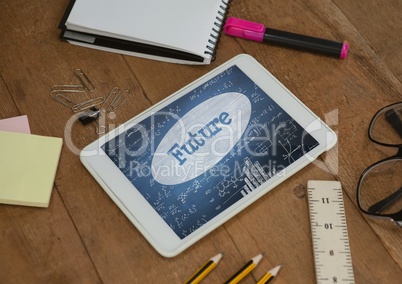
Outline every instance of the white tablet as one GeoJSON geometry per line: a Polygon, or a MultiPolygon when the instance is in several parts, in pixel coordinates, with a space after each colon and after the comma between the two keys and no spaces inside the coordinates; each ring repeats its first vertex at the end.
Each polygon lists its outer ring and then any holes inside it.
{"type": "Polygon", "coordinates": [[[335,145],[337,139],[335,133],[327,126],[253,58],[247,55],[239,55],[120,126],[82,150],[80,157],[84,165],[128,218],[160,254],[167,257],[175,256],[242,210],[280,183],[311,162],[322,153],[335,145]]]}

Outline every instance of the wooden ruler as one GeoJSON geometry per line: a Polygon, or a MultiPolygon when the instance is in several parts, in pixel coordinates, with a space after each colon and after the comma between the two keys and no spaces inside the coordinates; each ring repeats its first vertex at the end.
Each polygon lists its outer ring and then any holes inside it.
{"type": "Polygon", "coordinates": [[[354,277],[349,242],[345,212],[342,193],[341,183],[337,181],[313,181],[308,181],[308,199],[314,256],[317,284],[326,283],[354,283],[354,277]]]}

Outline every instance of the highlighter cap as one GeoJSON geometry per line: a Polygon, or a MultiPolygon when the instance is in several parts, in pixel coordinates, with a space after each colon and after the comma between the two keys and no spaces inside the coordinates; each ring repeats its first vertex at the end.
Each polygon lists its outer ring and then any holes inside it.
{"type": "Polygon", "coordinates": [[[229,17],[226,21],[223,31],[227,34],[231,36],[262,42],[264,37],[265,30],[265,26],[259,23],[247,21],[239,18],[229,17]]]}
{"type": "Polygon", "coordinates": [[[349,44],[344,42],[342,46],[341,52],[340,54],[340,58],[342,59],[346,58],[346,57],[348,53],[349,48],[349,44]]]}

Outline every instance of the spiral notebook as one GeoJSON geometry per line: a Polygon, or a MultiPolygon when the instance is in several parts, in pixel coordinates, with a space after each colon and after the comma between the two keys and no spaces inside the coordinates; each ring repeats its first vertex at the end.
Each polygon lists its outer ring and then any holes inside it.
{"type": "Polygon", "coordinates": [[[61,38],[72,44],[118,53],[171,62],[187,64],[209,64],[214,58],[223,23],[230,0],[122,0],[71,0],[59,27],[62,31],[61,38]]]}

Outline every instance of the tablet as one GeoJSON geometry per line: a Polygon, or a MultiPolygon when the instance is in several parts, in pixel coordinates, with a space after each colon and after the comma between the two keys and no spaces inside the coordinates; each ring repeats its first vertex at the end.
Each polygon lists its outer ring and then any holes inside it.
{"type": "Polygon", "coordinates": [[[119,208],[160,254],[166,257],[173,257],[181,252],[242,210],[336,144],[336,134],[327,126],[260,64],[249,55],[239,55],[220,66],[107,134],[83,149],[80,155],[81,161],[119,208]]]}

